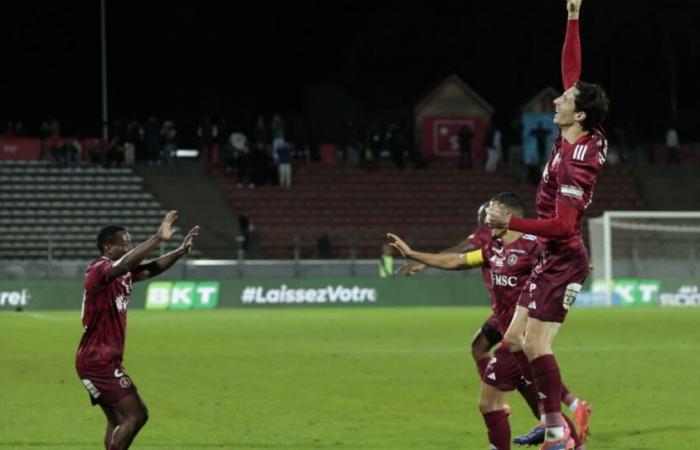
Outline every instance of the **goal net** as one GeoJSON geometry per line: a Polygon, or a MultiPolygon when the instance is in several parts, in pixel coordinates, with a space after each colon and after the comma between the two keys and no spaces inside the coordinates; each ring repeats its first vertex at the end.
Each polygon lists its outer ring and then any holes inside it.
{"type": "Polygon", "coordinates": [[[589,219],[589,247],[593,271],[591,275],[593,292],[606,293],[607,304],[638,305],[660,304],[666,306],[700,305],[699,287],[700,283],[700,211],[607,211],[600,217],[589,219]]]}

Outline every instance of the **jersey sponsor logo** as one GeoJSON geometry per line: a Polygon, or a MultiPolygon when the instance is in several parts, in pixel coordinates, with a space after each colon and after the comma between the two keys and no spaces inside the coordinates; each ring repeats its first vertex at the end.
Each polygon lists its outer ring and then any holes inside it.
{"type": "Polygon", "coordinates": [[[560,188],[559,192],[563,195],[571,197],[573,197],[581,199],[583,196],[583,189],[577,186],[569,185],[562,185],[560,188]]]}
{"type": "Polygon", "coordinates": [[[584,161],[587,150],[587,146],[585,145],[577,145],[574,150],[573,155],[573,159],[575,160],[584,161]]]}
{"type": "Polygon", "coordinates": [[[93,398],[96,399],[100,397],[101,393],[94,385],[89,379],[82,379],[82,381],[86,389],[93,398]]]}
{"type": "Polygon", "coordinates": [[[570,283],[566,288],[563,300],[563,305],[564,309],[568,311],[574,303],[576,299],[576,297],[580,291],[583,285],[576,283],[570,283]]]}
{"type": "Polygon", "coordinates": [[[512,266],[516,264],[518,260],[518,256],[516,254],[512,254],[507,258],[508,265],[512,266]]]}
{"type": "Polygon", "coordinates": [[[517,278],[514,276],[500,275],[492,273],[492,282],[494,286],[517,287],[517,278]]]}
{"type": "Polygon", "coordinates": [[[114,374],[115,378],[119,378],[124,376],[124,373],[118,368],[114,370],[114,374]]]}

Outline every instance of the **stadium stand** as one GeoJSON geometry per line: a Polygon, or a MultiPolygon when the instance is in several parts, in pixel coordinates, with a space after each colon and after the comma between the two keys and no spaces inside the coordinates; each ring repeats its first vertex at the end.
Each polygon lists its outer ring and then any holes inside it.
{"type": "MultiPolygon", "coordinates": [[[[137,175],[129,168],[112,168],[90,167],[64,168],[53,166],[47,161],[21,160],[2,160],[0,166],[0,231],[3,237],[0,242],[0,258],[7,260],[49,259],[75,259],[86,260],[97,256],[95,240],[98,230],[106,224],[120,224],[128,228],[134,242],[138,243],[154,232],[166,211],[150,192],[144,190],[142,177],[137,175]]],[[[172,241],[164,243],[162,250],[169,250],[176,247],[184,236],[179,230],[172,241]]]]}
{"type": "MultiPolygon", "coordinates": [[[[238,188],[234,177],[221,171],[216,173],[221,186],[236,211],[249,217],[264,257],[274,259],[293,258],[296,252],[300,258],[323,257],[318,240],[326,234],[331,246],[330,258],[378,258],[386,231],[395,231],[424,250],[439,250],[462,240],[476,227],[476,211],[481,203],[497,192],[514,191],[520,194],[529,209],[526,214],[533,214],[535,188],[519,184],[514,176],[490,174],[482,170],[460,171],[444,163],[426,170],[398,170],[385,164],[372,171],[317,164],[297,167],[294,173],[294,184],[291,189],[281,189],[275,186],[264,186],[254,189],[238,188]]],[[[642,209],[645,205],[638,183],[628,166],[609,166],[600,178],[591,215],[598,215],[607,209],[642,209]]]]}

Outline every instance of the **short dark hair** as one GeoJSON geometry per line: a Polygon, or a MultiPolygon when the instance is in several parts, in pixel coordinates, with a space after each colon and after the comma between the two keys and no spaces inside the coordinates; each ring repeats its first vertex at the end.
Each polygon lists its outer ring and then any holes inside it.
{"type": "Polygon", "coordinates": [[[104,248],[106,244],[111,244],[114,240],[119,232],[123,232],[127,230],[123,226],[113,225],[109,225],[104,227],[98,232],[97,239],[97,247],[101,254],[104,252],[104,248]]]}
{"type": "Polygon", "coordinates": [[[609,99],[604,89],[598,84],[584,82],[579,80],[575,84],[578,93],[575,97],[575,107],[577,112],[586,112],[586,117],[581,125],[588,131],[592,131],[600,125],[606,117],[610,103],[609,99]]]}
{"type": "Polygon", "coordinates": [[[521,200],[517,194],[512,192],[501,192],[491,198],[491,201],[500,203],[505,206],[512,211],[522,216],[524,215],[524,206],[521,200]]]}

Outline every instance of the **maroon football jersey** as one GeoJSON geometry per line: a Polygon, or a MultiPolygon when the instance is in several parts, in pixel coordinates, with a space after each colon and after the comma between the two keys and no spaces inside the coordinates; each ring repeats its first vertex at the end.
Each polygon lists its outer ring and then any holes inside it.
{"type": "MultiPolygon", "coordinates": [[[[485,226],[481,226],[474,230],[474,232],[468,237],[468,241],[475,249],[480,249],[489,243],[492,239],[491,229],[485,226]]],[[[495,301],[493,290],[491,286],[491,275],[490,268],[485,265],[481,267],[482,277],[487,287],[490,303],[493,305],[495,301]]]]}
{"type": "Polygon", "coordinates": [[[109,369],[120,367],[123,358],[127,320],[127,307],[132,290],[132,276],[129,272],[108,282],[105,281],[105,277],[114,262],[103,256],[90,263],[86,268],[84,284],[84,292],[82,312],[83,335],[80,342],[76,358],[76,369],[81,370],[109,369]]]}
{"type": "Polygon", "coordinates": [[[582,220],[585,213],[592,201],[594,188],[600,171],[606,159],[608,143],[605,137],[601,131],[597,130],[595,132],[581,136],[575,143],[570,144],[560,135],[555,141],[552,152],[546,165],[538,189],[536,201],[536,210],[539,219],[551,219],[555,217],[556,202],[559,201],[578,210],[575,227],[575,234],[566,238],[544,238],[540,237],[540,241],[550,250],[555,250],[583,245],[581,234],[582,220]]]}
{"type": "Polygon", "coordinates": [[[490,268],[491,279],[488,281],[494,294],[492,302],[492,309],[499,319],[499,331],[504,334],[511,321],[522,290],[529,278],[533,268],[537,263],[541,248],[535,235],[524,234],[519,239],[505,246],[500,239],[493,239],[481,249],[484,259],[484,265],[490,268]]]}

